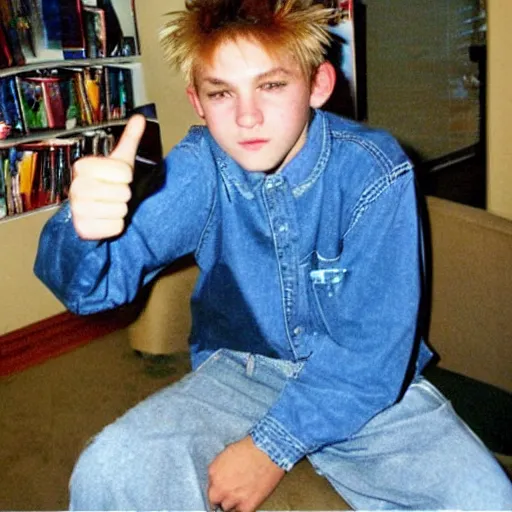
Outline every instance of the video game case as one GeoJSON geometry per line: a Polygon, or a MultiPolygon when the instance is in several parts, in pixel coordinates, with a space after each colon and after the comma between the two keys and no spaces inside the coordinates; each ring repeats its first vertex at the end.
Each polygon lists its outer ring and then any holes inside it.
{"type": "Polygon", "coordinates": [[[6,35],[3,27],[0,23],[0,69],[9,67],[13,65],[13,57],[8,44],[6,35]]]}
{"type": "Polygon", "coordinates": [[[43,102],[46,112],[48,128],[54,129],[61,128],[65,128],[66,124],[66,114],[63,101],[60,90],[58,78],[50,77],[46,77],[38,79],[42,85],[43,97],[43,102]]]}
{"type": "Polygon", "coordinates": [[[125,118],[137,107],[148,103],[147,97],[145,91],[144,79],[142,67],[140,63],[126,63],[106,66],[108,79],[109,91],[109,111],[112,119],[125,118]]]}
{"type": "Polygon", "coordinates": [[[8,215],[7,199],[6,194],[6,183],[4,171],[4,158],[0,150],[0,220],[8,215]]]}
{"type": "Polygon", "coordinates": [[[32,14],[30,20],[32,40],[33,42],[34,56],[26,55],[27,63],[47,62],[54,60],[63,60],[61,24],[60,7],[60,0],[30,0],[32,6],[32,14]]]}
{"type": "Polygon", "coordinates": [[[105,13],[103,9],[87,6],[83,6],[83,18],[85,27],[86,43],[86,52],[88,58],[103,58],[107,56],[107,34],[105,13]]]}
{"type": "Polygon", "coordinates": [[[0,122],[5,123],[4,129],[5,133],[5,137],[0,136],[0,139],[21,135],[25,133],[25,126],[23,120],[23,116],[15,78],[13,77],[7,77],[3,78],[0,78],[0,122]]]}
{"type": "Polygon", "coordinates": [[[86,42],[84,30],[83,15],[83,9],[81,0],[60,0],[61,29],[63,54],[65,59],[82,59],[86,58],[86,42]]]}

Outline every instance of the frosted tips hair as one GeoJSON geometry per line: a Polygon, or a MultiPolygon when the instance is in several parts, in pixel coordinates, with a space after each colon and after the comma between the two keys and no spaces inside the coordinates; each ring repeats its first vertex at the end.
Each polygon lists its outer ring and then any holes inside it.
{"type": "Polygon", "coordinates": [[[200,62],[210,62],[214,52],[222,43],[243,38],[255,41],[271,54],[277,54],[285,52],[294,56],[304,73],[309,74],[324,60],[325,51],[331,40],[327,28],[333,14],[333,9],[327,9],[311,0],[188,0],[184,11],[168,13],[169,20],[161,30],[160,37],[166,59],[172,65],[181,70],[188,82],[192,82],[194,66],[200,62]]]}

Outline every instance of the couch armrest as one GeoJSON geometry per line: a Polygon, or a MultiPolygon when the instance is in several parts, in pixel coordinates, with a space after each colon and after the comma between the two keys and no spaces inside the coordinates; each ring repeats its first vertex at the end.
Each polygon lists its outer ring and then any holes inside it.
{"type": "Polygon", "coordinates": [[[430,196],[427,200],[431,232],[432,254],[432,311],[429,340],[441,358],[441,366],[497,386],[512,392],[512,373],[511,369],[512,353],[512,231],[512,222],[485,211],[430,196]]]}
{"type": "Polygon", "coordinates": [[[198,273],[198,268],[189,261],[184,261],[170,268],[169,271],[158,277],[152,286],[143,308],[137,318],[128,328],[128,337],[132,348],[143,353],[157,355],[188,351],[188,339],[191,327],[190,298],[198,273]]]}

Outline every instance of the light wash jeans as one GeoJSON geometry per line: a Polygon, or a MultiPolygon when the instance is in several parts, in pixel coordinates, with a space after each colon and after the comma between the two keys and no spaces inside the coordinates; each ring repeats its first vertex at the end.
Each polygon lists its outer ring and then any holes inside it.
{"type": "MultiPolygon", "coordinates": [[[[148,398],[107,428],[90,443],[78,461],[71,479],[71,509],[79,510],[208,510],[207,491],[207,466],[226,445],[242,438],[275,401],[287,380],[298,370],[300,364],[222,350],[213,355],[194,372],[175,384],[148,398]]],[[[412,384],[401,402],[376,416],[352,438],[309,455],[312,464],[355,509],[422,509],[497,510],[512,509],[512,485],[496,461],[480,441],[456,415],[448,401],[425,379],[420,378],[412,384]]]]}

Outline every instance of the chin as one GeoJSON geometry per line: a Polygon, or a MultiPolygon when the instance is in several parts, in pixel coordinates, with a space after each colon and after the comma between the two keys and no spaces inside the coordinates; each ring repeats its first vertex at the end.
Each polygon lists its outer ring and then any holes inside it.
{"type": "Polygon", "coordinates": [[[279,169],[282,165],[282,160],[272,161],[254,158],[252,159],[245,158],[236,161],[245,171],[250,172],[257,172],[270,173],[274,172],[279,169]]]}

